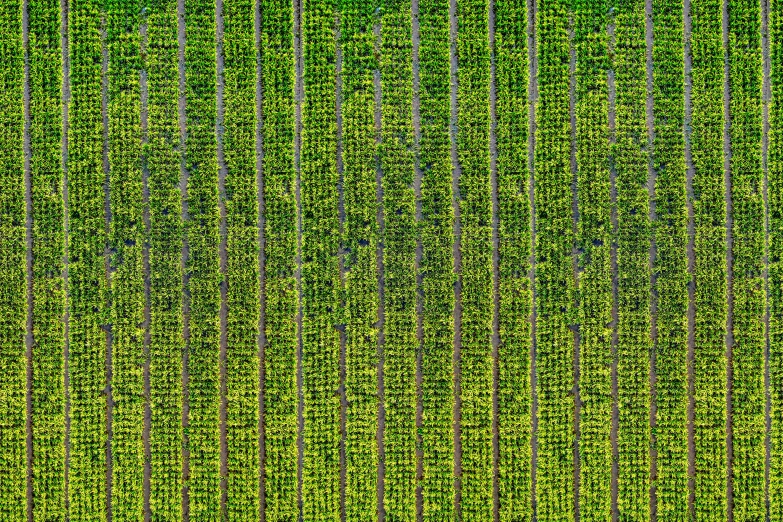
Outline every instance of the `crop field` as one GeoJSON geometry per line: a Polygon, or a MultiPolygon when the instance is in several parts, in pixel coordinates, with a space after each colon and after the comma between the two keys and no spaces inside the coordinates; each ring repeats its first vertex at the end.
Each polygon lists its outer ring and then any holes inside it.
{"type": "Polygon", "coordinates": [[[783,522],[783,0],[0,0],[0,522],[81,521],[396,522],[783,522]]]}

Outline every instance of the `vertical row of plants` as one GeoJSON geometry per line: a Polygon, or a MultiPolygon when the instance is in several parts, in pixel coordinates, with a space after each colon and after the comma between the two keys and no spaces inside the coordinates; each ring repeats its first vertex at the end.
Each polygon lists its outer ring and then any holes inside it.
{"type": "Polygon", "coordinates": [[[649,195],[647,188],[649,153],[648,138],[645,118],[646,82],[645,6],[642,0],[620,5],[615,13],[616,35],[613,64],[616,78],[616,141],[612,148],[613,167],[616,171],[617,241],[618,316],[617,328],[617,406],[619,417],[617,438],[618,464],[618,514],[635,520],[649,518],[650,427],[649,422],[650,395],[649,372],[651,347],[650,326],[650,278],[649,255],[650,242],[649,195]]]}
{"type": "Polygon", "coordinates": [[[610,439],[612,404],[611,381],[612,349],[612,311],[613,307],[611,250],[612,233],[612,210],[609,137],[609,102],[608,77],[610,64],[608,31],[609,17],[609,3],[605,1],[580,3],[574,14],[574,45],[576,56],[575,86],[576,150],[578,214],[576,229],[578,300],[577,321],[580,335],[579,360],[579,385],[581,404],[579,455],[580,461],[579,493],[580,517],[586,520],[604,520],[611,510],[611,467],[612,449],[610,439]]]}
{"type": "Polygon", "coordinates": [[[147,14],[147,42],[146,55],[142,57],[148,77],[148,139],[143,151],[149,173],[148,181],[150,226],[149,236],[150,294],[150,331],[149,360],[151,421],[150,426],[150,514],[153,519],[179,519],[182,511],[182,454],[183,440],[182,415],[183,400],[181,376],[182,372],[183,336],[182,294],[180,193],[178,189],[181,153],[178,121],[177,0],[166,0],[149,6],[147,14]]]}
{"type": "Polygon", "coordinates": [[[263,155],[259,162],[263,188],[263,255],[264,265],[263,298],[264,381],[263,386],[264,434],[263,488],[265,501],[263,508],[267,522],[279,522],[296,519],[299,512],[297,501],[297,411],[298,399],[296,382],[298,293],[296,281],[297,231],[296,185],[297,179],[294,163],[294,143],[295,123],[294,10],[291,0],[258,0],[259,32],[258,48],[259,60],[258,79],[262,85],[261,110],[261,140],[263,155]]]}
{"type": "Polygon", "coordinates": [[[345,332],[345,396],[347,404],[345,414],[345,516],[347,520],[362,520],[377,515],[378,444],[377,439],[379,399],[377,385],[378,359],[378,253],[379,227],[376,216],[378,205],[376,198],[377,138],[374,120],[375,104],[373,81],[379,67],[374,24],[379,23],[378,3],[345,0],[341,2],[340,27],[340,46],[342,50],[342,116],[343,120],[342,151],[343,167],[342,178],[344,214],[342,244],[344,291],[343,297],[345,332]]]}
{"type": "Polygon", "coordinates": [[[336,0],[304,0],[301,5],[302,37],[304,64],[304,98],[302,109],[301,159],[299,185],[301,197],[301,233],[302,392],[304,403],[304,449],[302,479],[302,516],[304,520],[336,522],[340,518],[339,497],[339,395],[335,392],[339,384],[339,333],[337,329],[340,283],[338,250],[339,246],[338,185],[336,127],[335,29],[336,0]]]}
{"type": "Polygon", "coordinates": [[[62,519],[65,515],[65,450],[64,325],[63,319],[65,299],[63,274],[64,237],[62,131],[62,51],[60,38],[61,18],[60,2],[56,0],[36,0],[28,3],[28,47],[30,110],[30,167],[33,271],[32,314],[33,359],[32,392],[33,461],[32,466],[34,519],[62,519]]]}
{"type": "Polygon", "coordinates": [[[416,517],[415,491],[416,395],[415,379],[416,365],[416,295],[417,277],[415,263],[416,240],[412,104],[412,43],[411,4],[385,0],[382,4],[382,18],[380,58],[380,75],[382,83],[381,138],[379,149],[385,229],[381,238],[383,242],[385,331],[384,354],[385,413],[386,417],[384,440],[385,450],[385,485],[384,506],[387,517],[392,520],[414,521],[416,517]]]}
{"type": "Polygon", "coordinates": [[[677,0],[655,0],[653,7],[653,101],[654,120],[653,167],[656,174],[655,187],[655,206],[656,220],[651,224],[656,250],[653,268],[655,279],[653,291],[657,296],[656,388],[657,424],[654,432],[657,444],[657,477],[655,481],[658,519],[684,520],[687,510],[687,375],[687,310],[688,302],[687,281],[687,228],[684,126],[684,38],[682,1],[677,0]]]}
{"type": "Polygon", "coordinates": [[[256,103],[255,0],[233,0],[223,3],[224,31],[222,43],[224,58],[224,123],[223,148],[227,172],[225,182],[227,277],[227,337],[228,349],[226,364],[226,430],[228,455],[227,500],[227,517],[231,520],[253,520],[259,515],[259,469],[258,436],[259,414],[259,360],[258,356],[259,298],[258,190],[256,175],[256,103]]]}
{"type": "Polygon", "coordinates": [[[187,214],[184,224],[184,232],[189,250],[185,266],[186,294],[189,298],[188,383],[189,410],[188,427],[189,476],[184,477],[188,488],[190,516],[196,519],[217,516],[220,503],[219,422],[220,391],[219,386],[219,337],[220,279],[218,254],[219,234],[218,187],[216,124],[216,37],[214,0],[185,0],[185,85],[186,115],[185,170],[187,177],[187,214]]]}
{"type": "Polygon", "coordinates": [[[498,365],[498,438],[499,450],[498,473],[499,516],[501,522],[530,519],[531,515],[531,416],[530,355],[531,339],[530,318],[532,302],[529,274],[531,249],[528,154],[529,101],[529,84],[527,32],[528,14],[526,0],[496,0],[495,7],[496,114],[498,217],[500,295],[498,365]]]}
{"type": "Polygon", "coordinates": [[[572,520],[574,505],[573,484],[574,466],[572,453],[574,440],[573,423],[574,408],[572,363],[573,335],[569,327],[573,323],[572,212],[571,174],[569,163],[570,139],[569,100],[569,1],[538,1],[536,25],[539,93],[536,112],[536,140],[534,161],[536,282],[536,357],[538,412],[538,439],[536,496],[538,517],[572,520]]]}
{"type": "Polygon", "coordinates": [[[490,118],[489,98],[490,90],[490,53],[488,35],[488,2],[484,0],[459,0],[457,4],[458,27],[457,31],[458,79],[457,99],[458,113],[456,137],[458,159],[461,169],[459,184],[459,198],[461,225],[460,247],[462,256],[460,277],[462,281],[461,363],[462,515],[465,520],[489,520],[492,516],[492,483],[493,461],[492,438],[492,410],[493,364],[491,343],[493,312],[492,227],[492,210],[489,144],[490,118]]]}
{"type": "Polygon", "coordinates": [[[692,185],[695,237],[695,341],[696,348],[693,369],[694,381],[695,495],[694,514],[696,518],[725,518],[727,509],[726,454],[726,323],[727,319],[726,216],[723,151],[723,76],[724,54],[721,25],[722,0],[691,0],[692,32],[691,36],[692,68],[692,95],[691,148],[695,173],[692,185]]]}
{"type": "Polygon", "coordinates": [[[783,349],[783,254],[783,2],[779,0],[770,0],[768,4],[769,20],[770,96],[768,117],[769,127],[768,166],[767,176],[769,232],[768,236],[769,262],[768,284],[769,290],[769,378],[768,389],[770,405],[770,423],[769,484],[768,497],[770,521],[783,522],[783,349]]]}
{"type": "Polygon", "coordinates": [[[423,340],[421,350],[422,385],[420,390],[423,413],[421,436],[423,479],[419,482],[423,504],[423,521],[452,519],[454,515],[454,454],[452,416],[454,399],[452,378],[454,283],[452,252],[453,236],[453,221],[449,127],[450,94],[449,71],[449,34],[448,3],[437,0],[419,0],[419,64],[420,84],[419,88],[421,135],[418,149],[419,163],[422,172],[421,193],[422,216],[419,226],[422,249],[420,271],[423,306],[423,340]]]}
{"type": "Polygon", "coordinates": [[[733,453],[732,463],[733,509],[735,520],[748,520],[765,518],[764,482],[765,432],[764,362],[765,334],[764,242],[765,233],[762,156],[761,144],[763,127],[762,112],[762,88],[761,11],[759,2],[745,0],[731,3],[729,7],[729,38],[728,45],[731,124],[730,132],[731,148],[731,171],[733,283],[733,327],[734,343],[731,362],[733,370],[732,397],[733,453]]]}
{"type": "Polygon", "coordinates": [[[124,0],[106,3],[106,47],[108,55],[107,92],[109,191],[111,218],[109,230],[111,306],[109,312],[112,335],[112,394],[113,398],[112,479],[112,520],[137,520],[143,516],[143,491],[144,449],[142,441],[144,406],[143,372],[144,362],[144,316],[145,306],[143,260],[144,222],[143,178],[141,165],[140,78],[141,59],[139,31],[141,4],[138,0],[124,0]]]}
{"type": "Polygon", "coordinates": [[[70,316],[69,330],[70,416],[69,519],[73,521],[90,520],[105,520],[107,511],[106,464],[106,393],[107,385],[105,364],[107,315],[105,307],[107,290],[104,264],[105,234],[102,154],[103,138],[101,115],[101,63],[102,41],[101,28],[104,18],[101,3],[89,1],[69,2],[68,31],[70,70],[70,90],[67,161],[67,190],[66,209],[68,226],[68,273],[67,304],[70,316]]]}
{"type": "Polygon", "coordinates": [[[7,520],[23,520],[26,515],[26,474],[27,468],[26,437],[26,416],[27,364],[25,346],[25,330],[27,305],[26,276],[26,212],[25,201],[26,189],[24,144],[25,117],[23,99],[25,76],[21,12],[19,2],[6,1],[0,7],[0,23],[6,29],[0,39],[0,84],[2,104],[0,108],[0,149],[4,152],[0,161],[0,293],[0,387],[4,390],[0,408],[0,432],[3,438],[0,460],[0,515],[7,520]]]}

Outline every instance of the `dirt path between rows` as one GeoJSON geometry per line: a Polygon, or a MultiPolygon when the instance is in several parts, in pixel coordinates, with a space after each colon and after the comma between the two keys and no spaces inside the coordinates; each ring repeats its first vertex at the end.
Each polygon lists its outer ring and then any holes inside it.
{"type": "Polygon", "coordinates": [[[646,77],[647,94],[646,99],[646,124],[648,136],[648,180],[647,184],[649,208],[649,219],[652,229],[650,240],[648,268],[650,272],[650,336],[651,340],[649,376],[650,396],[650,412],[649,416],[650,436],[649,454],[650,458],[650,474],[649,505],[651,522],[657,522],[657,439],[656,435],[657,421],[657,357],[658,335],[657,321],[658,297],[656,267],[657,247],[654,229],[654,225],[657,220],[655,189],[657,174],[654,165],[654,150],[655,136],[654,113],[653,84],[653,47],[654,43],[653,22],[653,0],[645,0],[646,77]]]}
{"type": "Polygon", "coordinates": [[[499,208],[497,154],[497,99],[496,76],[495,29],[496,22],[495,5],[495,0],[489,0],[488,29],[490,56],[490,83],[489,87],[490,105],[490,127],[489,140],[491,197],[492,212],[491,223],[493,296],[492,331],[491,343],[492,349],[492,441],[493,462],[492,479],[493,518],[496,522],[500,520],[499,482],[499,466],[500,456],[499,433],[499,392],[500,302],[499,248],[500,244],[499,231],[499,208]]]}
{"type": "MultiPolygon", "coordinates": [[[[182,316],[183,322],[182,379],[183,406],[181,423],[183,431],[182,450],[182,509],[184,522],[189,522],[189,489],[190,467],[189,458],[190,454],[188,433],[190,416],[189,389],[190,305],[189,277],[188,273],[189,247],[187,234],[183,234],[181,257],[182,289],[182,316]]],[[[181,219],[184,224],[189,221],[188,204],[188,180],[189,174],[186,164],[186,149],[187,137],[186,114],[185,55],[186,36],[185,31],[185,0],[177,0],[178,33],[178,77],[179,81],[178,108],[178,123],[180,135],[180,183],[179,187],[181,195],[181,219]]]]}
{"type": "Polygon", "coordinates": [[[219,332],[219,377],[220,399],[219,422],[220,458],[220,509],[222,518],[227,519],[228,481],[227,405],[227,372],[228,324],[228,294],[227,227],[226,187],[227,168],[224,149],[225,117],[225,105],[224,101],[225,87],[225,56],[223,48],[224,34],[223,0],[215,0],[217,82],[216,97],[216,127],[218,170],[218,196],[219,218],[219,268],[221,276],[220,289],[219,332]]]}
{"type": "MultiPolygon", "coordinates": [[[[416,438],[416,486],[415,490],[416,516],[417,522],[423,522],[423,495],[422,482],[424,477],[423,466],[423,441],[422,437],[423,419],[423,374],[422,370],[424,343],[424,328],[423,323],[424,307],[423,276],[421,269],[423,258],[423,245],[420,235],[417,234],[417,240],[415,256],[416,288],[416,335],[417,343],[415,376],[416,398],[415,424],[417,433],[416,438]]],[[[420,43],[419,0],[411,0],[412,36],[412,119],[414,135],[414,173],[415,217],[417,224],[422,222],[422,173],[419,150],[421,139],[420,88],[420,70],[419,55],[420,43]]]]}
{"type": "Polygon", "coordinates": [[[618,279],[618,248],[617,241],[618,227],[616,173],[613,148],[616,143],[616,96],[615,73],[613,60],[615,45],[615,20],[611,16],[607,29],[609,41],[609,55],[612,62],[607,76],[608,96],[608,112],[610,156],[611,223],[612,237],[610,249],[610,260],[612,285],[612,308],[611,315],[612,319],[611,350],[612,361],[611,370],[611,387],[612,405],[610,439],[612,458],[610,493],[611,499],[611,522],[617,522],[619,518],[618,499],[619,465],[618,434],[619,428],[618,356],[617,352],[618,344],[618,324],[619,320],[618,299],[619,284],[618,279]]]}
{"type": "MultiPolygon", "coordinates": [[[[569,104],[570,148],[569,166],[572,177],[571,187],[572,197],[572,248],[571,252],[572,262],[572,275],[575,291],[572,305],[578,312],[580,304],[578,295],[579,281],[579,265],[578,224],[580,217],[579,213],[577,151],[576,124],[576,52],[574,40],[575,35],[574,18],[569,16],[569,104]]],[[[578,323],[569,325],[573,335],[572,369],[573,383],[572,391],[574,398],[573,432],[574,436],[572,452],[573,474],[573,503],[574,520],[578,522],[580,517],[580,500],[579,496],[581,469],[580,449],[581,427],[580,362],[580,350],[581,336],[580,327],[578,323]]]]}
{"type": "Polygon", "coordinates": [[[26,512],[27,520],[32,521],[34,501],[33,492],[33,413],[32,394],[33,372],[33,307],[34,303],[33,284],[33,237],[32,208],[31,145],[30,128],[31,124],[30,99],[29,15],[29,7],[28,0],[23,0],[22,11],[22,39],[24,55],[24,72],[23,105],[24,122],[23,131],[25,223],[25,282],[27,298],[26,303],[25,338],[26,380],[26,418],[25,422],[26,442],[26,512]]]}
{"type": "Polygon", "coordinates": [[[722,8],[722,30],[724,57],[723,99],[724,119],[724,138],[723,142],[725,199],[726,211],[726,251],[727,297],[726,346],[727,373],[726,378],[726,447],[727,469],[727,522],[733,522],[734,489],[733,484],[733,347],[734,343],[733,326],[734,305],[733,284],[733,210],[731,168],[731,116],[730,105],[731,97],[729,51],[729,24],[728,1],[724,1],[722,8]]]}
{"type": "MultiPolygon", "coordinates": [[[[111,261],[112,247],[110,237],[112,216],[111,212],[110,181],[108,122],[108,52],[106,21],[105,17],[101,22],[101,107],[102,129],[102,165],[104,177],[103,189],[104,193],[104,258],[105,282],[107,289],[107,310],[111,311],[112,307],[111,292],[112,288],[111,261]]],[[[105,332],[106,352],[105,362],[106,382],[106,424],[107,436],[105,453],[106,467],[105,477],[106,483],[106,506],[107,522],[112,521],[113,459],[112,450],[113,428],[113,335],[111,319],[108,324],[100,325],[105,332]]]]}
{"type": "Polygon", "coordinates": [[[693,183],[695,172],[691,148],[692,120],[692,61],[691,42],[692,22],[690,4],[690,0],[684,0],[683,6],[684,28],[684,102],[685,114],[684,123],[685,145],[686,175],[686,204],[688,220],[687,228],[688,242],[686,249],[687,253],[687,268],[689,276],[687,322],[688,331],[687,338],[687,380],[688,396],[687,419],[688,467],[688,517],[693,518],[695,503],[695,412],[695,389],[694,374],[695,340],[695,243],[694,198],[693,183]]]}
{"type": "Polygon", "coordinates": [[[454,219],[453,229],[454,239],[452,252],[453,256],[453,269],[455,277],[454,288],[454,307],[453,316],[454,330],[453,353],[453,433],[454,455],[454,512],[456,520],[461,520],[462,449],[461,444],[461,351],[462,347],[461,336],[462,311],[461,294],[462,285],[461,268],[461,235],[460,188],[461,166],[459,162],[457,141],[458,125],[458,68],[457,37],[458,31],[457,0],[449,0],[450,46],[450,122],[452,181],[452,203],[454,219]]]}
{"type": "Polygon", "coordinates": [[[536,336],[537,316],[536,263],[536,233],[535,172],[536,119],[536,105],[538,98],[538,62],[536,38],[537,0],[527,0],[527,46],[529,71],[528,112],[528,140],[527,144],[528,152],[528,194],[530,210],[530,224],[531,244],[529,282],[532,294],[530,319],[531,341],[529,354],[530,368],[530,388],[532,392],[531,411],[531,490],[530,494],[532,519],[537,521],[537,496],[538,416],[537,369],[536,365],[537,349],[536,336]]]}
{"type": "Polygon", "coordinates": [[[70,379],[69,356],[70,328],[69,252],[69,241],[70,229],[69,216],[70,212],[68,184],[68,157],[69,146],[68,137],[70,90],[69,36],[68,31],[69,8],[68,0],[60,0],[61,26],[60,30],[61,40],[62,80],[62,139],[61,152],[63,176],[62,180],[64,245],[63,243],[63,283],[65,303],[63,313],[64,329],[63,370],[65,397],[65,429],[64,444],[65,458],[64,481],[64,509],[67,514],[70,508],[69,476],[70,468],[70,430],[71,426],[70,403],[70,379]]]}
{"type": "Polygon", "coordinates": [[[144,240],[142,257],[144,286],[143,352],[144,362],[143,371],[144,421],[142,439],[144,458],[143,483],[143,500],[144,522],[151,522],[150,493],[151,464],[150,432],[151,426],[150,346],[151,342],[151,292],[150,243],[151,226],[150,209],[149,171],[145,149],[148,142],[148,91],[146,63],[147,41],[147,27],[146,18],[142,18],[142,22],[140,26],[140,52],[142,59],[142,68],[140,72],[140,110],[142,150],[141,165],[142,165],[143,211],[144,240]]]}
{"type": "Polygon", "coordinates": [[[763,76],[762,94],[763,98],[763,125],[762,144],[763,188],[765,241],[764,246],[764,288],[765,298],[764,331],[765,340],[764,357],[765,426],[765,443],[764,494],[765,502],[766,520],[770,520],[769,493],[771,454],[771,405],[769,385],[770,379],[769,357],[770,353],[769,260],[769,233],[768,164],[769,136],[770,127],[769,120],[769,105],[771,98],[770,69],[769,16],[769,0],[762,0],[762,32],[763,76]]]}
{"type": "Polygon", "coordinates": [[[302,222],[301,189],[302,104],[304,99],[302,32],[302,0],[294,0],[294,43],[296,76],[295,81],[295,127],[294,160],[296,173],[295,190],[297,229],[296,278],[297,296],[297,316],[296,381],[298,402],[297,410],[297,488],[298,522],[303,522],[302,505],[302,489],[304,454],[304,442],[303,438],[304,424],[304,409],[302,355],[302,327],[303,323],[302,310],[302,222]]]}

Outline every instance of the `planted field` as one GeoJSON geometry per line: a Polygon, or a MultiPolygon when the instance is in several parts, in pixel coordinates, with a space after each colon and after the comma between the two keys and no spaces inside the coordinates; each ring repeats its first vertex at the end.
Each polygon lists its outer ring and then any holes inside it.
{"type": "Polygon", "coordinates": [[[266,522],[783,521],[783,1],[773,0],[25,0],[0,2],[0,487],[0,521],[261,521],[266,522]]]}

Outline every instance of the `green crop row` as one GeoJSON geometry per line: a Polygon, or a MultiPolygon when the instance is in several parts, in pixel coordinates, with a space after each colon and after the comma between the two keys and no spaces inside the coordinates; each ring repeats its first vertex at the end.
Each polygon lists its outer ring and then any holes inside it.
{"type": "Polygon", "coordinates": [[[340,297],[338,191],[336,124],[335,45],[334,30],[336,6],[334,0],[304,0],[301,7],[302,39],[304,63],[304,99],[302,107],[301,159],[299,180],[301,228],[301,304],[302,324],[301,341],[302,395],[304,402],[304,448],[302,478],[302,518],[311,521],[338,521],[340,517],[339,500],[339,395],[335,393],[339,382],[339,333],[336,327],[340,314],[338,309],[340,297]]]}
{"type": "Polygon", "coordinates": [[[106,240],[104,214],[104,173],[102,165],[103,134],[100,103],[102,86],[101,55],[103,18],[99,3],[88,2],[69,2],[68,23],[70,73],[69,77],[70,91],[67,158],[66,162],[67,196],[65,200],[67,219],[67,305],[69,313],[69,331],[70,461],[68,472],[69,519],[74,521],[106,519],[107,503],[106,472],[106,402],[107,380],[105,364],[107,316],[104,311],[107,291],[104,262],[106,240]]]}
{"type": "Polygon", "coordinates": [[[498,219],[499,255],[498,264],[500,283],[498,370],[498,439],[499,451],[498,474],[499,517],[502,522],[531,519],[531,419],[530,354],[531,336],[529,319],[531,314],[532,296],[529,276],[531,247],[528,155],[527,150],[529,118],[529,67],[527,37],[528,12],[525,0],[500,0],[495,3],[496,115],[498,219]]]}
{"type": "Polygon", "coordinates": [[[655,284],[653,292],[657,294],[657,338],[655,350],[657,424],[653,431],[657,450],[657,476],[654,480],[658,516],[660,520],[685,521],[687,513],[687,336],[687,235],[686,188],[683,125],[684,117],[683,12],[680,0],[656,0],[653,6],[653,100],[654,122],[653,167],[655,171],[655,212],[657,220],[652,223],[656,252],[654,263],[655,284]]]}
{"type": "Polygon", "coordinates": [[[733,283],[733,331],[734,343],[731,362],[733,368],[732,401],[733,454],[732,462],[733,514],[735,520],[749,520],[765,518],[765,508],[764,459],[765,417],[764,370],[765,326],[764,250],[765,232],[761,144],[762,132],[762,85],[761,12],[758,2],[741,1],[730,4],[728,23],[729,38],[728,42],[731,125],[731,172],[733,283]]]}
{"type": "Polygon", "coordinates": [[[148,119],[147,140],[143,150],[143,159],[148,176],[150,228],[148,232],[150,281],[149,370],[151,415],[149,440],[150,452],[150,514],[153,519],[172,520],[181,516],[183,430],[182,425],[183,392],[181,379],[183,362],[182,272],[181,261],[182,230],[180,193],[178,189],[181,153],[178,123],[177,0],[167,0],[151,7],[146,11],[147,41],[143,64],[148,77],[148,119]]]}
{"type": "Polygon", "coordinates": [[[299,512],[297,501],[297,435],[298,431],[297,410],[298,401],[296,380],[297,358],[297,325],[298,301],[296,280],[297,230],[296,172],[294,166],[295,101],[293,88],[295,81],[293,28],[294,13],[289,0],[263,0],[259,9],[259,26],[260,80],[262,84],[262,121],[261,138],[264,156],[261,165],[263,189],[264,279],[263,299],[264,329],[262,334],[264,342],[264,462],[263,488],[265,501],[263,508],[266,520],[272,522],[295,520],[299,512]]]}
{"type": "Polygon", "coordinates": [[[65,516],[65,461],[64,327],[63,319],[65,299],[63,276],[64,237],[63,232],[63,160],[61,155],[62,135],[62,50],[60,44],[61,15],[59,0],[34,1],[28,5],[30,120],[30,169],[32,206],[33,306],[32,336],[34,341],[33,354],[32,401],[35,407],[32,413],[33,429],[33,518],[38,519],[57,519],[65,516]]]}
{"type": "Polygon", "coordinates": [[[779,0],[770,0],[768,7],[769,18],[770,98],[768,104],[769,135],[767,172],[768,194],[768,235],[769,271],[768,275],[769,305],[769,368],[768,398],[770,405],[770,422],[769,485],[768,496],[770,521],[783,522],[783,349],[783,254],[783,3],[779,0]]]}
{"type": "Polygon", "coordinates": [[[490,50],[488,46],[488,2],[484,0],[457,1],[458,23],[456,49],[458,58],[457,119],[456,143],[458,160],[461,168],[457,200],[460,208],[461,237],[457,238],[462,256],[460,271],[462,316],[461,323],[461,421],[462,460],[461,479],[461,512],[464,520],[489,520],[492,516],[493,497],[492,480],[493,469],[492,416],[493,362],[491,341],[493,316],[492,209],[489,143],[490,119],[489,99],[490,79],[490,50]]]}
{"type": "Polygon", "coordinates": [[[384,506],[387,519],[412,522],[416,519],[415,488],[416,455],[415,451],[416,435],[415,415],[416,407],[415,373],[416,369],[416,295],[417,277],[415,263],[416,240],[413,137],[412,116],[412,77],[411,4],[385,0],[382,4],[380,71],[382,97],[379,153],[382,176],[382,210],[384,214],[384,227],[382,231],[384,281],[384,340],[383,349],[385,400],[385,473],[384,506]]]}
{"type": "Polygon", "coordinates": [[[723,70],[724,52],[721,33],[721,0],[691,0],[692,31],[691,40],[693,89],[692,94],[691,149],[695,174],[692,185],[692,200],[694,212],[695,286],[695,319],[694,398],[695,410],[694,425],[696,470],[694,515],[696,519],[725,517],[727,508],[726,489],[726,377],[727,367],[725,337],[727,316],[726,219],[723,150],[723,70]]]}
{"type": "Polygon", "coordinates": [[[227,516],[229,520],[252,520],[259,514],[259,463],[258,459],[259,385],[258,333],[259,323],[258,189],[256,175],[256,82],[255,15],[256,3],[252,0],[223,2],[225,32],[222,43],[225,58],[224,81],[225,127],[223,143],[227,173],[225,184],[227,272],[227,305],[228,309],[227,328],[228,353],[226,367],[227,446],[228,450],[227,516]]]}
{"type": "Polygon", "coordinates": [[[187,356],[189,413],[186,443],[189,454],[189,476],[184,477],[188,491],[190,516],[196,519],[213,520],[218,518],[220,505],[219,424],[219,309],[220,305],[218,249],[219,241],[218,180],[216,140],[216,37],[214,0],[185,0],[185,117],[186,121],[185,166],[187,177],[187,214],[184,225],[184,232],[189,250],[185,266],[185,291],[189,299],[189,315],[186,319],[190,334],[186,342],[187,356]]]}
{"type": "Polygon", "coordinates": [[[645,118],[646,82],[645,1],[638,0],[618,7],[614,15],[616,27],[613,65],[616,79],[616,141],[612,148],[613,166],[616,172],[617,214],[617,305],[619,311],[617,325],[617,406],[619,417],[617,438],[618,466],[618,517],[638,520],[649,518],[650,436],[649,414],[650,400],[649,371],[651,347],[650,328],[650,278],[649,255],[650,241],[649,196],[647,188],[649,149],[645,118]]]}
{"type": "Polygon", "coordinates": [[[610,442],[612,401],[611,384],[612,350],[612,311],[613,305],[611,252],[613,235],[611,217],[612,213],[608,77],[610,65],[608,27],[610,23],[608,2],[599,1],[583,4],[574,14],[574,50],[576,54],[575,86],[576,152],[578,214],[576,243],[578,258],[576,279],[578,284],[577,317],[580,338],[579,353],[580,427],[579,455],[580,461],[579,493],[580,520],[605,520],[611,510],[610,495],[612,446],[610,442]]]}
{"type": "Polygon", "coordinates": [[[572,210],[571,173],[569,164],[570,140],[569,108],[566,102],[569,96],[569,25],[568,2],[556,0],[537,3],[536,31],[538,68],[538,96],[536,112],[536,132],[534,157],[535,251],[536,360],[538,411],[536,497],[538,518],[572,520],[574,504],[573,421],[574,412],[573,379],[573,334],[569,328],[573,321],[572,210]]]}
{"type": "Polygon", "coordinates": [[[0,24],[6,29],[0,40],[0,125],[0,148],[3,152],[0,162],[0,285],[0,386],[3,392],[0,408],[0,431],[3,439],[0,460],[0,517],[6,520],[24,520],[26,513],[26,479],[27,459],[25,442],[26,436],[26,371],[25,330],[27,306],[26,277],[26,210],[25,203],[26,185],[23,143],[24,131],[23,90],[25,79],[21,13],[18,3],[4,2],[0,7],[0,24]]]}
{"type": "Polygon", "coordinates": [[[449,520],[454,518],[454,454],[452,416],[454,402],[452,381],[454,282],[452,253],[453,235],[453,221],[449,125],[449,36],[448,3],[439,1],[419,0],[419,90],[421,134],[417,149],[421,175],[421,220],[419,225],[422,256],[419,268],[421,280],[423,338],[421,348],[421,403],[422,407],[421,444],[423,477],[419,483],[424,521],[449,520]]]}
{"type": "Polygon", "coordinates": [[[106,13],[107,89],[109,192],[111,216],[109,231],[110,263],[110,304],[109,313],[112,337],[112,396],[114,401],[112,428],[112,519],[117,521],[136,520],[143,517],[143,493],[144,449],[142,438],[145,401],[143,382],[144,354],[144,323],[145,301],[143,264],[144,212],[143,181],[141,164],[140,83],[140,1],[124,0],[108,4],[106,13]]]}
{"type": "Polygon", "coordinates": [[[344,217],[342,238],[344,291],[343,297],[345,332],[345,373],[344,382],[346,403],[345,420],[345,520],[365,520],[375,518],[378,510],[377,487],[378,467],[377,420],[379,401],[377,384],[379,299],[378,290],[378,256],[379,226],[376,215],[378,204],[376,199],[377,135],[374,120],[375,109],[374,76],[379,67],[374,26],[380,22],[375,2],[357,2],[350,0],[341,2],[340,31],[340,46],[342,53],[342,93],[341,106],[343,122],[342,147],[343,170],[342,177],[344,217]]]}

